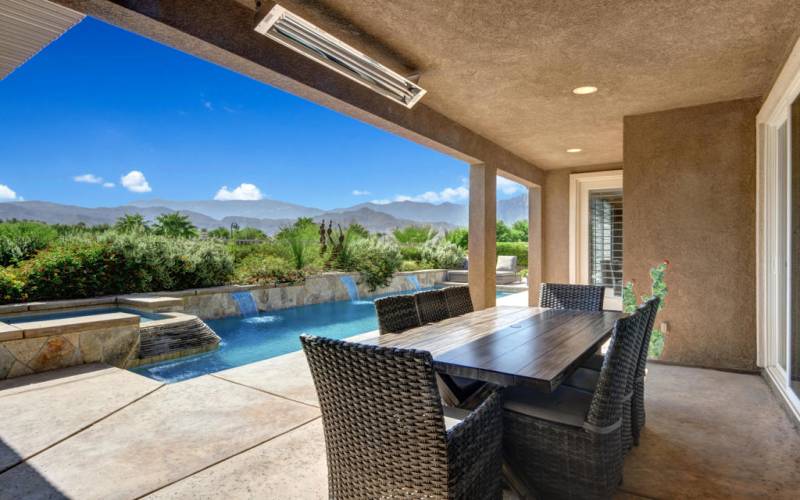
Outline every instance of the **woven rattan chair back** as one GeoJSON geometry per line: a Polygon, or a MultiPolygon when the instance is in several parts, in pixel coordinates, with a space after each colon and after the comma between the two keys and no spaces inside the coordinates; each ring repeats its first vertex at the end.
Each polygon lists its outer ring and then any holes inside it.
{"type": "Polygon", "coordinates": [[[443,289],[449,316],[454,317],[473,312],[474,309],[470,293],[468,286],[451,286],[443,289]]]}
{"type": "Polygon", "coordinates": [[[447,306],[445,294],[443,290],[431,290],[414,294],[415,301],[421,324],[434,323],[446,319],[450,317],[447,306]]]}
{"type": "Polygon", "coordinates": [[[375,305],[379,326],[380,333],[400,333],[411,328],[417,327],[421,325],[414,296],[408,295],[399,295],[382,298],[375,301],[375,305]]]}
{"type": "Polygon", "coordinates": [[[639,437],[645,421],[644,392],[644,380],[651,336],[660,304],[660,298],[654,297],[645,303],[645,306],[648,310],[648,319],[644,334],[643,340],[637,360],[637,364],[634,376],[634,391],[632,405],[632,437],[635,444],[639,443],[639,437]]]}
{"type": "Polygon", "coordinates": [[[327,451],[329,498],[379,498],[402,497],[448,498],[448,453],[442,408],[436,386],[431,356],[429,352],[371,346],[303,335],[301,339],[311,370],[321,406],[327,451]]]}
{"type": "Polygon", "coordinates": [[[603,300],[605,292],[605,288],[601,286],[589,285],[542,283],[540,290],[540,307],[560,309],[567,309],[591,311],[601,311],[603,308],[603,300]]]}
{"type": "Polygon", "coordinates": [[[620,319],[616,322],[611,342],[604,360],[586,420],[589,424],[598,428],[608,428],[622,422],[623,405],[626,399],[631,394],[632,383],[640,348],[649,317],[645,308],[640,308],[629,317],[620,319]]]}

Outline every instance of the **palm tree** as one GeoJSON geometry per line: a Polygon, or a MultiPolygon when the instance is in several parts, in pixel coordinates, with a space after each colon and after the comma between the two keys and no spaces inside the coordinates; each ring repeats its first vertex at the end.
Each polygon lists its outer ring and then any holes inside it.
{"type": "Polygon", "coordinates": [[[164,214],[157,217],[154,227],[156,234],[173,237],[184,238],[192,238],[197,236],[197,228],[191,222],[187,216],[175,211],[174,213],[164,214]]]}
{"type": "Polygon", "coordinates": [[[121,233],[144,232],[148,230],[147,222],[141,214],[127,214],[119,218],[118,218],[114,226],[114,229],[121,233]]]}

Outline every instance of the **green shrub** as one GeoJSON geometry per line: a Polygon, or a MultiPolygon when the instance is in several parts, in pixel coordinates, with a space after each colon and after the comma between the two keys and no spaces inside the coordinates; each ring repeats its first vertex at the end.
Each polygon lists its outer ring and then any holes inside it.
{"type": "Polygon", "coordinates": [[[36,222],[6,222],[0,224],[0,266],[9,266],[30,258],[45,248],[58,237],[58,232],[53,228],[45,224],[36,222]]]}
{"type": "Polygon", "coordinates": [[[234,232],[234,240],[266,240],[267,236],[264,232],[256,228],[249,227],[245,227],[234,232]]]}
{"type": "Polygon", "coordinates": [[[423,244],[431,240],[437,235],[438,231],[430,226],[418,226],[413,225],[402,228],[397,228],[392,233],[397,242],[403,245],[416,244],[423,244]]]}
{"type": "Polygon", "coordinates": [[[246,284],[257,284],[271,286],[287,283],[295,283],[303,281],[305,277],[304,272],[296,270],[287,260],[280,257],[272,256],[253,255],[244,260],[237,268],[235,276],[237,283],[246,284]]]}
{"type": "Polygon", "coordinates": [[[96,237],[89,235],[62,239],[20,267],[20,278],[24,283],[24,293],[29,300],[45,300],[89,297],[125,293],[174,290],[220,285],[229,281],[233,274],[233,259],[224,246],[217,243],[183,239],[174,239],[157,235],[106,233],[96,237]]]}
{"type": "Polygon", "coordinates": [[[468,230],[465,228],[457,228],[453,230],[446,233],[445,239],[456,245],[460,248],[464,250],[468,249],[468,230]]]}
{"type": "Polygon", "coordinates": [[[281,250],[280,255],[291,263],[296,270],[321,267],[321,261],[318,229],[316,225],[304,218],[300,218],[293,226],[282,228],[275,237],[275,240],[281,250]]]}
{"type": "Polygon", "coordinates": [[[18,302],[24,300],[24,295],[23,290],[24,284],[10,268],[0,267],[0,304],[18,302]]]}
{"type": "Polygon", "coordinates": [[[528,268],[528,246],[527,242],[496,242],[496,254],[499,256],[503,255],[506,256],[517,256],[517,264],[519,268],[528,268]]]}
{"type": "Polygon", "coordinates": [[[402,262],[401,252],[396,244],[392,241],[376,237],[355,239],[350,245],[356,269],[361,275],[371,292],[378,288],[387,286],[395,272],[400,269],[402,262]]]}
{"type": "Polygon", "coordinates": [[[418,261],[412,260],[403,260],[400,267],[400,271],[406,272],[409,271],[416,271],[424,268],[423,264],[418,261]]]}
{"type": "Polygon", "coordinates": [[[453,243],[444,239],[438,240],[431,240],[422,247],[422,260],[427,263],[430,263],[433,267],[441,269],[453,269],[462,268],[464,261],[464,254],[463,250],[453,243]]]}
{"type": "Polygon", "coordinates": [[[408,261],[413,261],[420,262],[423,260],[422,255],[422,249],[418,246],[401,246],[400,249],[403,260],[408,261]]]}

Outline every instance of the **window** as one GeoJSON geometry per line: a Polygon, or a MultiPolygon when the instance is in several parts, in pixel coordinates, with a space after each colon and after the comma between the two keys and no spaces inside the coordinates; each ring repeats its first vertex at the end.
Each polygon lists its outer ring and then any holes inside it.
{"type": "Polygon", "coordinates": [[[590,283],[610,288],[614,296],[621,297],[622,291],[622,236],[623,232],[622,217],[622,190],[610,190],[608,191],[593,191],[589,193],[589,251],[590,283]]]}

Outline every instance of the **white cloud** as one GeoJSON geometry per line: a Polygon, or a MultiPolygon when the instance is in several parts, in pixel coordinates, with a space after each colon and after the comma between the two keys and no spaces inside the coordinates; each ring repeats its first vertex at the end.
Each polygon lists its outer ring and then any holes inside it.
{"type": "Polygon", "coordinates": [[[385,205],[391,203],[392,200],[386,199],[374,199],[376,200],[371,200],[371,203],[379,205],[385,205]]]}
{"type": "Polygon", "coordinates": [[[367,196],[371,194],[371,192],[364,190],[359,190],[357,189],[352,191],[352,195],[357,196],[367,196]]]}
{"type": "Polygon", "coordinates": [[[0,183],[0,201],[23,201],[23,197],[18,197],[16,192],[6,185],[0,183]]]}
{"type": "Polygon", "coordinates": [[[80,175],[73,177],[73,181],[80,183],[99,184],[103,182],[103,178],[90,173],[80,175]]]}
{"type": "Polygon", "coordinates": [[[116,185],[112,182],[104,182],[103,185],[104,188],[114,188],[115,186],[116,185]]]}
{"type": "Polygon", "coordinates": [[[523,186],[522,185],[503,177],[498,176],[496,182],[497,186],[497,190],[506,195],[510,195],[522,190],[523,186]]]}
{"type": "Polygon", "coordinates": [[[137,170],[134,170],[121,177],[121,184],[131,192],[142,193],[153,191],[150,186],[143,173],[137,170]]]}
{"type": "MultiPolygon", "coordinates": [[[[392,201],[398,202],[409,201],[430,203],[435,204],[439,204],[447,202],[452,203],[457,203],[467,200],[469,195],[469,191],[467,187],[463,186],[457,187],[449,187],[437,192],[433,191],[428,191],[418,195],[413,196],[403,195],[398,195],[394,197],[392,201]]],[[[387,200],[374,200],[373,203],[378,203],[380,201],[390,202],[387,200]]]]}
{"type": "Polygon", "coordinates": [[[231,191],[226,185],[220,188],[214,197],[214,199],[219,201],[242,200],[252,201],[253,200],[261,200],[264,196],[258,187],[253,184],[247,183],[243,183],[231,191]]]}
{"type": "Polygon", "coordinates": [[[213,111],[214,109],[213,103],[212,102],[207,100],[203,100],[202,103],[205,108],[210,111],[213,111]]]}

